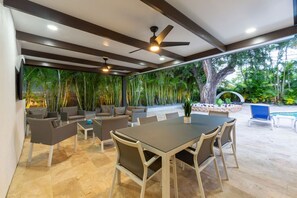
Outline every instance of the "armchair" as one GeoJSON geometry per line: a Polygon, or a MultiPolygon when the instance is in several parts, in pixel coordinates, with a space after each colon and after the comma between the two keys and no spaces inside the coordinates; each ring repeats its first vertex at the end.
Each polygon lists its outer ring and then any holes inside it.
{"type": "Polygon", "coordinates": [[[114,105],[101,105],[101,107],[100,108],[96,108],[96,116],[102,117],[103,116],[113,116],[114,114],[114,105]]]}
{"type": "Polygon", "coordinates": [[[43,119],[54,120],[58,120],[58,113],[56,112],[48,112],[47,108],[45,107],[33,107],[35,108],[30,108],[26,109],[26,122],[27,126],[26,129],[26,133],[25,135],[27,136],[30,130],[29,124],[28,121],[29,118],[43,119]]]}
{"type": "Polygon", "coordinates": [[[134,106],[127,106],[126,108],[124,107],[115,107],[115,116],[124,115],[128,115],[129,117],[129,122],[137,122],[138,117],[139,118],[142,118],[147,117],[147,109],[146,107],[134,106]]]}
{"type": "Polygon", "coordinates": [[[33,147],[34,143],[41,144],[49,145],[50,149],[48,161],[48,166],[51,166],[53,151],[54,145],[59,143],[64,140],[73,136],[75,136],[74,141],[74,149],[76,152],[77,136],[77,124],[75,123],[68,124],[63,126],[55,127],[54,128],[53,122],[55,122],[51,120],[47,120],[30,118],[28,120],[31,130],[30,151],[29,150],[28,162],[30,163],[32,159],[32,157],[33,147]]]}
{"type": "Polygon", "coordinates": [[[78,120],[86,119],[86,112],[83,110],[78,110],[78,107],[76,106],[72,106],[74,107],[62,107],[61,110],[61,120],[63,121],[67,121],[65,122],[69,123],[69,121],[78,120]]]}
{"type": "Polygon", "coordinates": [[[95,136],[99,138],[101,142],[101,150],[103,153],[104,149],[104,143],[108,141],[111,141],[111,138],[110,131],[128,127],[128,118],[130,118],[126,115],[122,116],[101,119],[100,120],[96,119],[93,120],[93,131],[95,135],[95,136]]]}

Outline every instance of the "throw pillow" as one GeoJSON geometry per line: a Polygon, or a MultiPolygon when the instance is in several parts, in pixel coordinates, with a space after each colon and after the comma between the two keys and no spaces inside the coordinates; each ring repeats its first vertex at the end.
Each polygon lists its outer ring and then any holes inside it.
{"type": "Polygon", "coordinates": [[[126,110],[126,113],[124,114],[131,116],[132,116],[132,111],[126,110]]]}
{"type": "Polygon", "coordinates": [[[118,115],[124,115],[125,113],[125,107],[115,107],[115,114],[118,115]]]}
{"type": "Polygon", "coordinates": [[[103,105],[101,106],[102,112],[103,113],[110,113],[110,109],[108,105],[103,105]]]}

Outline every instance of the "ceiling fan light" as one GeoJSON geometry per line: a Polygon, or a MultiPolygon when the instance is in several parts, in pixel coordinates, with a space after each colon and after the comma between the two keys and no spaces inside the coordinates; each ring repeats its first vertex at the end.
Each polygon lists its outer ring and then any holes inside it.
{"type": "Polygon", "coordinates": [[[107,67],[103,67],[102,70],[104,72],[109,72],[109,68],[107,67]]]}
{"type": "Polygon", "coordinates": [[[158,45],[154,44],[150,46],[150,51],[155,52],[159,51],[160,49],[160,47],[158,45]]]}

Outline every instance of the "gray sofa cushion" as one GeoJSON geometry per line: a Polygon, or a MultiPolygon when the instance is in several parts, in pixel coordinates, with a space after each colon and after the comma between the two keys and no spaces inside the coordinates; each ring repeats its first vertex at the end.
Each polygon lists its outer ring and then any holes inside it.
{"type": "Polygon", "coordinates": [[[125,113],[125,107],[115,107],[115,114],[118,115],[124,115],[125,113]]]}
{"type": "Polygon", "coordinates": [[[83,115],[75,115],[73,116],[69,116],[68,119],[70,120],[83,119],[86,117],[83,115]]]}
{"type": "Polygon", "coordinates": [[[35,108],[30,108],[26,111],[28,111],[28,114],[33,115],[38,115],[42,114],[44,119],[46,116],[47,118],[48,111],[47,113],[47,108],[41,107],[37,107],[35,108]]]}
{"type": "Polygon", "coordinates": [[[101,105],[102,113],[110,113],[110,108],[112,108],[108,105],[101,105]]]}
{"type": "Polygon", "coordinates": [[[60,110],[63,112],[67,112],[68,114],[68,116],[74,116],[78,114],[78,107],[76,106],[72,106],[74,107],[64,107],[60,110]]]}
{"type": "Polygon", "coordinates": [[[132,112],[145,112],[143,108],[139,109],[132,109],[132,112]]]}

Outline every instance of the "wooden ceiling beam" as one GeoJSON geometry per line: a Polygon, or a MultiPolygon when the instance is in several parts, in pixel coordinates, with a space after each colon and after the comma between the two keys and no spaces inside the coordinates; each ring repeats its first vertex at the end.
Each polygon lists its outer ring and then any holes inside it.
{"type": "MultiPolygon", "coordinates": [[[[230,44],[225,46],[227,50],[226,52],[222,52],[216,48],[212,49],[202,52],[190,55],[186,57],[185,58],[186,63],[187,62],[209,58],[213,56],[218,56],[223,55],[227,53],[232,53],[261,46],[266,44],[270,42],[281,40],[285,38],[287,38],[291,36],[297,35],[297,26],[293,26],[286,28],[275,31],[248,39],[230,44]]],[[[169,67],[174,65],[174,61],[171,61],[158,65],[159,68],[164,68],[169,67]]],[[[146,68],[141,71],[146,71],[155,70],[150,68],[146,68]]]]}
{"type": "Polygon", "coordinates": [[[45,61],[40,61],[28,59],[26,59],[25,64],[23,65],[28,66],[38,67],[55,69],[64,70],[76,71],[85,72],[98,73],[106,75],[114,75],[119,76],[123,76],[127,75],[119,72],[116,72],[116,74],[113,72],[105,73],[100,70],[101,69],[95,68],[90,68],[78,66],[76,66],[65,64],[56,63],[45,61]]]}
{"type": "MultiPolygon", "coordinates": [[[[136,39],[119,33],[100,26],[94,24],[72,16],[66,14],[58,11],[27,0],[4,0],[4,6],[23,12],[28,14],[48,20],[70,27],[80,30],[102,37],[108,38],[115,41],[134,47],[143,49],[151,52],[148,47],[150,43],[136,39]]],[[[166,50],[161,49],[158,54],[175,59],[183,61],[184,57],[166,50]]]]}
{"type": "MultiPolygon", "coordinates": [[[[69,62],[83,64],[91,66],[99,66],[99,67],[103,65],[103,62],[90,61],[90,60],[83,59],[65,56],[54,54],[44,52],[40,52],[28,49],[21,48],[21,54],[24,55],[38,57],[43,58],[69,62]]],[[[127,70],[125,71],[136,72],[141,70],[139,69],[138,69],[122,66],[107,64],[112,67],[111,68],[111,69],[118,70],[127,70]]]]}
{"type": "Polygon", "coordinates": [[[20,40],[38,44],[67,50],[93,55],[103,57],[108,57],[108,58],[117,60],[121,61],[135,64],[140,65],[140,63],[144,63],[147,67],[157,68],[158,66],[153,63],[124,56],[103,51],[96,49],[90,48],[83,46],[78,45],[57,40],[52,39],[31,34],[23,32],[17,31],[16,32],[16,36],[18,40],[20,40]]]}
{"type": "Polygon", "coordinates": [[[227,50],[226,49],[225,45],[212,35],[185,15],[174,7],[168,3],[164,0],[140,0],[155,10],[172,20],[199,37],[215,47],[216,48],[223,52],[227,50]]]}

